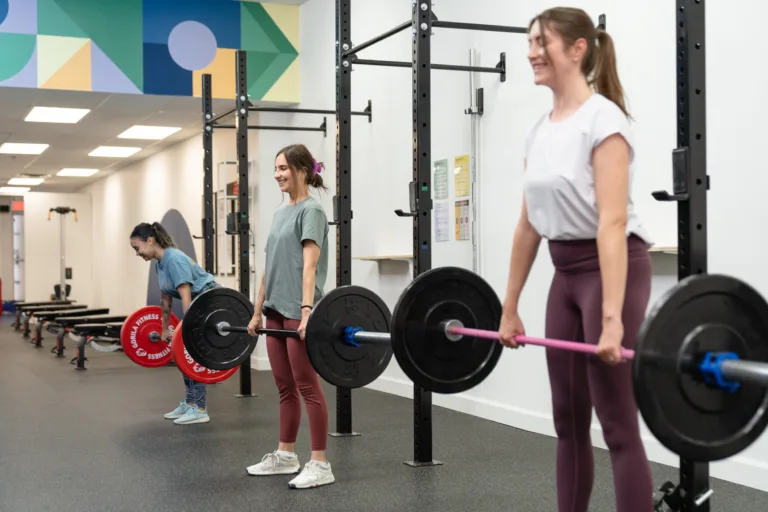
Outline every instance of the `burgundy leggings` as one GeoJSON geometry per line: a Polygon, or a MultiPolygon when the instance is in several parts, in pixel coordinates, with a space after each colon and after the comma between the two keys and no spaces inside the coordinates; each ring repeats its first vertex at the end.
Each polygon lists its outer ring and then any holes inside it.
{"type": "MultiPolygon", "coordinates": [[[[604,440],[610,452],[617,512],[650,512],[653,508],[653,486],[650,468],[640,436],[638,413],[633,393],[631,362],[609,366],[595,356],[547,348],[546,355],[552,394],[552,401],[557,442],[556,480],[559,512],[587,512],[594,476],[590,427],[593,405],[602,427],[604,440]]],[[[546,337],[597,344],[602,328],[602,287],[596,241],[549,242],[549,248],[555,271],[549,294],[546,315],[546,337]]],[[[634,349],[638,330],[645,316],[650,293],[651,275],[651,261],[646,246],[639,238],[631,235],[628,239],[628,276],[622,317],[625,336],[622,347],[634,349]]]]}
{"type": "MultiPolygon", "coordinates": [[[[280,443],[296,443],[301,416],[300,393],[303,398],[307,408],[310,429],[311,451],[325,451],[328,428],[328,410],[318,376],[308,358],[305,342],[297,338],[281,339],[267,335],[267,351],[274,379],[278,389],[280,398],[280,443]]],[[[297,330],[300,324],[299,320],[288,319],[270,309],[266,314],[266,329],[297,330]]]]}

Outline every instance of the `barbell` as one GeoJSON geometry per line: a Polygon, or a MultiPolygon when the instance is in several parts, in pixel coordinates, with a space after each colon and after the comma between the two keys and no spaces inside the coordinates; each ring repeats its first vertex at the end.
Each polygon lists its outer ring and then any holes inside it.
{"type": "MultiPolygon", "coordinates": [[[[733,456],[751,445],[765,430],[768,420],[768,304],[754,288],[733,277],[710,274],[688,277],[666,292],[652,307],[638,332],[635,351],[624,350],[624,357],[631,360],[635,400],[647,427],[667,449],[691,461],[711,462],[733,456]]],[[[493,288],[474,272],[454,267],[442,267],[422,273],[403,291],[391,315],[382,299],[370,290],[354,285],[338,287],[319,300],[309,317],[306,330],[307,350],[313,366],[320,376],[333,385],[352,388],[368,385],[384,372],[393,354],[404,373],[420,388],[443,394],[464,392],[483,382],[496,366],[504,348],[498,341],[502,306],[493,288]]],[[[211,369],[224,370],[235,368],[253,352],[258,338],[248,336],[246,326],[254,312],[249,299],[234,290],[219,288],[204,292],[193,301],[182,324],[183,343],[194,360],[211,369]]],[[[518,343],[595,354],[596,344],[519,336],[518,343]]],[[[295,331],[278,331],[277,336],[299,336],[295,331]]]]}

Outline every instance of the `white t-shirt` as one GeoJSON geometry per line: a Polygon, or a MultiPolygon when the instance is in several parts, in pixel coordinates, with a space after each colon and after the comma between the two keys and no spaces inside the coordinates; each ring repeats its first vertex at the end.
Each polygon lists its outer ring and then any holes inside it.
{"type": "Polygon", "coordinates": [[[524,191],[529,219],[532,225],[541,236],[549,240],[569,240],[596,239],[599,218],[597,209],[593,170],[591,163],[593,149],[613,134],[621,134],[630,146],[630,166],[627,234],[634,233],[650,245],[651,241],[635,212],[631,196],[631,185],[633,176],[634,144],[633,134],[628,119],[617,105],[600,94],[594,94],[567,119],[556,122],[550,121],[550,112],[541,117],[532,128],[526,140],[526,164],[524,191]]]}

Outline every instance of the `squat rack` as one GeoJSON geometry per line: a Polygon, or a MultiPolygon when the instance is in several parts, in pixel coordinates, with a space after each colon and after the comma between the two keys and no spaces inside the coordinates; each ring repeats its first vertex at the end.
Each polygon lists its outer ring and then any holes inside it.
{"type": "MultiPolygon", "coordinates": [[[[366,65],[411,68],[413,77],[413,180],[409,185],[410,208],[407,213],[397,209],[396,216],[413,218],[414,278],[431,268],[431,211],[433,207],[431,196],[431,70],[463,71],[498,74],[503,83],[506,79],[506,54],[501,52],[499,62],[493,67],[484,67],[433,63],[431,57],[431,37],[433,28],[438,28],[527,34],[527,28],[520,27],[441,21],[433,14],[431,2],[412,0],[412,19],[356,46],[351,41],[351,0],[336,0],[337,132],[337,195],[334,199],[334,220],[339,226],[337,233],[337,244],[339,251],[337,266],[338,286],[351,285],[351,203],[351,69],[353,65],[366,65]],[[359,59],[357,53],[410,27],[412,34],[412,62],[359,59]]],[[[438,465],[443,463],[432,459],[432,393],[414,385],[414,458],[404,463],[413,467],[438,465]]]]}
{"type": "MultiPolygon", "coordinates": [[[[214,254],[213,157],[213,133],[215,128],[236,130],[236,142],[238,178],[238,211],[235,217],[235,228],[238,236],[239,260],[240,292],[250,298],[250,247],[249,242],[250,228],[249,205],[248,130],[265,130],[321,132],[327,137],[327,122],[325,116],[320,127],[306,126],[302,127],[263,125],[248,125],[248,112],[265,112],[319,114],[336,114],[333,110],[267,107],[254,107],[248,98],[247,85],[247,51],[236,50],[236,91],[235,106],[217,115],[213,112],[212,97],[212,75],[202,74],[203,151],[204,189],[204,216],[202,220],[202,237],[204,248],[204,269],[210,273],[214,272],[214,254]],[[221,124],[222,120],[235,114],[234,124],[221,124]]],[[[350,390],[337,389],[337,395],[348,399],[337,401],[337,419],[339,434],[331,435],[352,435],[351,424],[351,405],[350,390]]],[[[235,397],[254,397],[250,369],[250,361],[246,360],[241,364],[239,373],[240,383],[240,391],[235,397]]],[[[372,123],[372,102],[369,100],[363,112],[351,112],[351,115],[366,116],[372,123]]]]}
{"type": "MultiPolygon", "coordinates": [[[[659,191],[651,193],[657,201],[677,201],[678,229],[678,279],[682,280],[691,275],[707,273],[707,195],[710,185],[706,162],[706,92],[705,5],[704,0],[677,0],[676,4],[677,104],[677,148],[672,151],[673,171],[673,192],[659,191]]],[[[676,486],[670,482],[661,487],[666,496],[662,499],[670,510],[709,512],[712,492],[709,483],[709,463],[691,461],[681,458],[679,472],[680,483],[676,486]]]]}

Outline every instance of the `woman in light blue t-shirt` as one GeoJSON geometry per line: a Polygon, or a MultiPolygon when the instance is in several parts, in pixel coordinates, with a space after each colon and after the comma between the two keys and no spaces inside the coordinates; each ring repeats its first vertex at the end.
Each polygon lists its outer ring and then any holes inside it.
{"type": "MultiPolygon", "coordinates": [[[[182,251],[176,248],[173,239],[160,223],[142,223],[136,226],[129,237],[130,243],[137,255],[147,261],[155,261],[161,297],[162,323],[162,340],[171,341],[170,318],[173,299],[182,300],[182,310],[186,312],[192,301],[202,292],[219,286],[212,275],[204,270],[191,258],[182,251]]],[[[173,419],[176,424],[185,425],[210,422],[207,406],[207,391],[206,384],[194,381],[185,375],[184,380],[186,391],[185,399],[172,411],[163,416],[167,419],[173,419]]]]}

